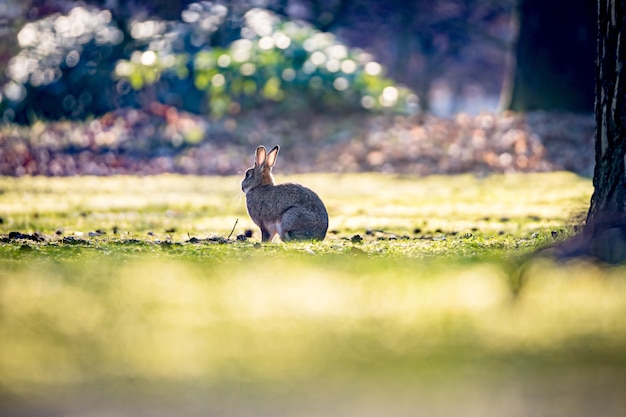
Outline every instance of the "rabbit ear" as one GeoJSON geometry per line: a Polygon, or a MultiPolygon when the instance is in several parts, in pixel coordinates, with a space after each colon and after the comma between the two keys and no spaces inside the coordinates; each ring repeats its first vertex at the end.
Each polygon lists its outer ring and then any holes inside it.
{"type": "Polygon", "coordinates": [[[266,163],[266,165],[270,167],[270,168],[274,166],[280,148],[277,144],[275,147],[271,149],[267,156],[266,163]]]}
{"type": "Polygon", "coordinates": [[[264,146],[260,146],[256,149],[255,156],[255,164],[256,166],[260,166],[264,164],[266,159],[266,150],[264,146]]]}

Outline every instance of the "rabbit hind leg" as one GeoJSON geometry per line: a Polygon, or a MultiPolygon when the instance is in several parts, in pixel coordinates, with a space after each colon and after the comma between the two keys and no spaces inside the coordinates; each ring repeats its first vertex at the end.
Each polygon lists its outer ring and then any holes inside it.
{"type": "Polygon", "coordinates": [[[283,213],[278,232],[282,241],[305,240],[323,240],[325,236],[325,228],[323,231],[318,222],[318,220],[312,212],[302,208],[294,207],[283,213]]]}

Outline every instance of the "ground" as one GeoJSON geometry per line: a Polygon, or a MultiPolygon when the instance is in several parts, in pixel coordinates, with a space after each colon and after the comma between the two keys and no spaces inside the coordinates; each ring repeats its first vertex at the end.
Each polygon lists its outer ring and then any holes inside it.
{"type": "Polygon", "coordinates": [[[369,174],[276,176],[278,181],[297,181],[317,190],[329,208],[332,232],[323,243],[260,243],[258,232],[246,215],[238,186],[240,177],[201,177],[170,175],[143,177],[0,178],[0,197],[0,407],[3,416],[42,415],[87,416],[103,415],[342,416],[363,415],[508,416],[622,416],[626,408],[623,394],[626,377],[625,268],[597,264],[581,258],[562,263],[534,251],[572,235],[593,191],[589,180],[570,173],[440,176],[369,174]]]}

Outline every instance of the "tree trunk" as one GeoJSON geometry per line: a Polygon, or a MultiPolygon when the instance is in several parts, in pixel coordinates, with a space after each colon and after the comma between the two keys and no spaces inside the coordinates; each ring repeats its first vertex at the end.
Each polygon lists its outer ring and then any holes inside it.
{"type": "Polygon", "coordinates": [[[591,112],[593,108],[594,89],[593,84],[593,62],[595,54],[595,26],[596,7],[595,2],[590,0],[518,0],[518,5],[514,17],[514,29],[517,33],[513,62],[509,67],[502,98],[502,107],[513,111],[547,110],[562,110],[578,112],[591,112]]]}
{"type": "Polygon", "coordinates": [[[596,222],[606,216],[624,220],[626,197],[626,106],[626,74],[624,70],[624,61],[626,57],[626,0],[599,0],[598,21],[598,41],[596,81],[596,99],[595,103],[596,123],[595,145],[596,163],[593,180],[594,190],[587,219],[588,224],[596,222]]]}

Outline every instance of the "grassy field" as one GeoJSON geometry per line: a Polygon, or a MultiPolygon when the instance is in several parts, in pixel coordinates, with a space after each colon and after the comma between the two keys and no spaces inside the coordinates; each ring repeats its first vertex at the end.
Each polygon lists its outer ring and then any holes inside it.
{"type": "Polygon", "coordinates": [[[527,256],[537,249],[571,235],[587,207],[592,189],[590,181],[565,173],[478,177],[468,176],[413,178],[370,174],[298,176],[279,180],[301,182],[319,192],[330,212],[330,233],[323,243],[259,244],[259,233],[246,214],[238,177],[0,178],[0,415],[42,415],[75,416],[129,415],[152,416],[383,416],[622,416],[626,411],[626,269],[574,261],[564,264],[527,256]],[[252,230],[252,238],[236,237],[252,230]]]}

